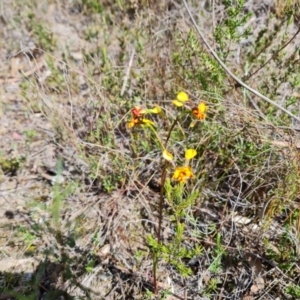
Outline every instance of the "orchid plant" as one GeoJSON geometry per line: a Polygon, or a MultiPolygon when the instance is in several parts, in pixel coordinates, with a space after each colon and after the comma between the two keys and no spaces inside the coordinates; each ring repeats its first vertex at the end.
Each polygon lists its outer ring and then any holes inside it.
{"type": "MultiPolygon", "coordinates": [[[[194,149],[186,149],[185,154],[185,164],[176,164],[173,153],[167,147],[168,141],[173,130],[178,122],[178,118],[175,118],[172,125],[169,130],[166,141],[163,143],[157,131],[155,122],[148,118],[153,114],[165,116],[165,115],[161,107],[155,106],[152,108],[143,108],[139,106],[134,106],[131,111],[132,118],[128,121],[127,125],[129,129],[133,129],[139,126],[146,129],[147,128],[152,131],[161,148],[162,157],[164,161],[162,168],[160,198],[158,210],[159,214],[158,226],[156,240],[154,238],[150,237],[148,241],[153,253],[153,269],[154,291],[156,295],[158,291],[157,278],[157,269],[159,257],[165,252],[170,252],[161,240],[161,231],[163,215],[163,206],[166,190],[168,195],[171,195],[170,191],[171,183],[177,194],[179,190],[182,198],[184,187],[188,180],[192,180],[195,176],[189,162],[197,156],[197,151],[194,149]]],[[[179,111],[179,114],[189,114],[193,119],[190,125],[191,128],[195,126],[197,122],[201,121],[203,122],[206,118],[207,107],[204,101],[201,101],[197,106],[192,102],[186,92],[180,91],[172,102],[176,106],[179,111]]],[[[184,224],[181,223],[180,218],[186,206],[181,204],[177,208],[173,206],[176,222],[175,226],[177,231],[177,236],[173,239],[177,241],[177,243],[182,240],[184,224]]],[[[192,201],[186,201],[186,203],[190,203],[192,201]]]]}

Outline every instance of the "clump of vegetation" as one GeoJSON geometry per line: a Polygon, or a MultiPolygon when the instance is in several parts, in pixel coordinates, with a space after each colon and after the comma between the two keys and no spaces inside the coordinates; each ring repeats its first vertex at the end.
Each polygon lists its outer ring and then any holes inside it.
{"type": "MultiPolygon", "coordinates": [[[[248,299],[298,297],[300,285],[297,262],[299,254],[299,171],[297,133],[299,75],[298,20],[299,14],[297,1],[278,1],[273,5],[263,4],[257,8],[251,1],[237,0],[207,1],[203,7],[198,5],[200,28],[225,67],[216,60],[188,21],[185,6],[165,1],[103,1],[84,0],[62,4],[55,20],[64,24],[70,34],[70,40],[60,39],[59,30],[51,30],[50,17],[55,8],[40,3],[45,19],[30,2],[26,3],[24,16],[27,30],[39,49],[38,53],[30,49],[17,54],[35,70],[20,69],[18,94],[26,100],[22,118],[14,112],[21,110],[3,103],[1,110],[25,124],[20,133],[13,136],[18,155],[13,157],[0,155],[1,184],[17,183],[9,190],[25,200],[24,207],[16,206],[9,215],[20,222],[3,224],[9,241],[2,247],[2,257],[8,258],[14,251],[27,258],[37,258],[39,264],[28,281],[21,275],[14,281],[8,272],[1,274],[1,291],[18,299],[72,297],[83,299],[168,299],[171,294],[180,299],[218,299],[223,298],[248,299]],[[229,69],[246,84],[277,103],[277,107],[245,88],[227,73],[229,69]],[[78,49],[73,45],[80,42],[85,47],[78,49]],[[18,285],[26,287],[15,291],[18,285]]],[[[9,194],[5,189],[4,204],[9,194]]]]}
{"type": "Polygon", "coordinates": [[[16,173],[21,167],[25,159],[24,157],[6,158],[6,157],[0,154],[0,169],[3,175],[8,175],[12,176],[16,174],[16,173]]]}

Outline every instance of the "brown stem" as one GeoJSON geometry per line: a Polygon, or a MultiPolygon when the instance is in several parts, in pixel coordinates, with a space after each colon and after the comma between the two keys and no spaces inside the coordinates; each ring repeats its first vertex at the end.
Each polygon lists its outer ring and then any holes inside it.
{"type": "Polygon", "coordinates": [[[166,177],[166,172],[168,164],[166,162],[165,164],[162,173],[161,179],[160,194],[159,211],[159,221],[158,228],[157,239],[157,243],[160,244],[161,240],[161,230],[162,218],[163,206],[164,192],[164,188],[166,177]]]}
{"type": "Polygon", "coordinates": [[[164,188],[166,177],[167,172],[166,172],[168,164],[167,162],[166,162],[163,169],[161,177],[160,197],[159,208],[159,221],[157,235],[157,239],[158,249],[155,249],[155,251],[153,261],[153,271],[154,289],[154,293],[156,296],[158,291],[157,282],[157,267],[159,255],[161,240],[161,234],[162,220],[163,206],[164,192],[164,188]]]}
{"type": "MultiPolygon", "coordinates": [[[[157,241],[158,249],[154,249],[153,264],[153,271],[154,289],[154,293],[156,296],[158,292],[157,279],[157,266],[159,257],[161,242],[161,232],[163,213],[164,188],[167,174],[167,170],[169,163],[166,161],[163,168],[161,178],[160,192],[159,209],[159,218],[157,236],[157,241]]],[[[176,117],[168,133],[168,135],[166,139],[165,145],[165,149],[170,138],[172,132],[175,126],[178,121],[176,117]]]]}
{"type": "Polygon", "coordinates": [[[170,138],[172,132],[175,126],[178,121],[178,118],[176,118],[173,123],[168,133],[168,135],[166,139],[165,145],[165,149],[170,138]]]}
{"type": "Polygon", "coordinates": [[[157,278],[156,274],[157,268],[158,258],[158,254],[157,249],[154,249],[155,253],[153,255],[153,278],[154,294],[157,295],[158,291],[157,278]]]}

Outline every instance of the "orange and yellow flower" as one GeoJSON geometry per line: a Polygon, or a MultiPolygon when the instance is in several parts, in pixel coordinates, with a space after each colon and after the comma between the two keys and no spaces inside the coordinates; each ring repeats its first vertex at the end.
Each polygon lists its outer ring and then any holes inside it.
{"type": "Polygon", "coordinates": [[[144,118],[132,118],[128,123],[128,128],[132,128],[137,125],[154,125],[154,121],[153,123],[151,120],[144,118]]]}
{"type": "Polygon", "coordinates": [[[152,109],[142,109],[142,108],[138,106],[134,106],[131,111],[132,115],[132,119],[127,123],[128,127],[128,128],[132,128],[137,125],[154,125],[154,122],[144,117],[147,114],[151,113],[158,114],[163,112],[159,106],[156,106],[152,109]]]}
{"type": "Polygon", "coordinates": [[[136,125],[138,125],[139,121],[139,119],[137,118],[132,118],[127,124],[128,128],[132,128],[136,125]]]}
{"type": "Polygon", "coordinates": [[[192,111],[193,116],[197,119],[202,120],[204,120],[206,117],[207,106],[206,105],[204,102],[201,102],[198,106],[193,108],[192,111]]]}
{"type": "Polygon", "coordinates": [[[136,116],[136,118],[141,117],[145,114],[145,110],[141,108],[138,106],[134,106],[131,111],[134,119],[136,116]]]}
{"type": "Polygon", "coordinates": [[[188,179],[194,178],[194,175],[190,166],[184,166],[180,167],[176,167],[175,171],[172,177],[172,180],[176,180],[181,183],[185,183],[188,179]]]}

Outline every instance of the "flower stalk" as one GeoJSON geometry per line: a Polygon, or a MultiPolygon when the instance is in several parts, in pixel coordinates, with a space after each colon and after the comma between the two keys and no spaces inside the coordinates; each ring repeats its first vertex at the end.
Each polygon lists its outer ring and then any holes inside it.
{"type": "MultiPolygon", "coordinates": [[[[187,149],[185,152],[185,164],[177,166],[173,154],[166,149],[172,133],[182,114],[186,114],[187,113],[195,119],[189,127],[193,127],[197,121],[201,121],[205,120],[206,116],[207,107],[205,103],[201,101],[196,107],[189,98],[188,94],[184,92],[180,92],[172,102],[176,107],[181,108],[185,106],[189,109],[181,111],[178,117],[174,119],[173,123],[168,131],[165,143],[163,143],[156,129],[155,124],[152,120],[146,118],[146,114],[159,114],[164,116],[162,109],[158,106],[153,107],[155,108],[146,109],[136,106],[131,110],[132,118],[127,124],[130,129],[140,125],[143,128],[149,128],[154,135],[161,149],[164,161],[161,174],[160,183],[160,189],[158,209],[158,225],[156,235],[156,243],[152,243],[153,263],[153,268],[154,292],[156,296],[158,292],[157,277],[157,268],[160,256],[162,252],[162,238],[161,236],[162,232],[163,206],[165,194],[166,180],[168,176],[168,172],[170,168],[174,169],[171,179],[182,192],[183,193],[184,186],[187,181],[195,177],[192,168],[189,164],[190,160],[196,157],[197,153],[196,149],[187,149]]],[[[183,229],[182,225],[177,223],[177,227],[183,229]]]]}

